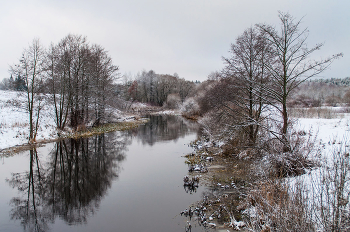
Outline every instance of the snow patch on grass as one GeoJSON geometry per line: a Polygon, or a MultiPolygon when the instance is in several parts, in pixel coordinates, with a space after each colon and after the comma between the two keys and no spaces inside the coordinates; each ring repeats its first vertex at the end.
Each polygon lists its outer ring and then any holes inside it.
{"type": "MultiPolygon", "coordinates": [[[[20,92],[0,90],[0,151],[4,149],[28,143],[29,133],[29,116],[27,110],[27,100],[25,92],[20,92]]],[[[57,139],[58,137],[54,116],[54,106],[48,101],[48,97],[43,96],[42,109],[40,112],[40,119],[38,131],[36,139],[38,142],[57,139]]],[[[135,116],[126,116],[121,111],[114,109],[108,109],[109,116],[114,122],[127,121],[131,121],[135,120],[135,116]]]]}
{"type": "MultiPolygon", "coordinates": [[[[29,118],[27,110],[27,100],[26,96],[24,92],[20,92],[8,91],[0,90],[0,150],[18,145],[24,144],[28,142],[29,132],[29,118]]],[[[37,141],[43,140],[56,138],[57,136],[54,120],[50,112],[54,112],[52,107],[47,101],[43,101],[43,108],[41,112],[40,121],[37,137],[37,141]]]]}
{"type": "Polygon", "coordinates": [[[323,158],[327,160],[332,159],[332,153],[335,144],[340,144],[344,142],[344,138],[350,138],[350,113],[346,113],[342,118],[325,119],[319,118],[299,118],[297,124],[295,125],[298,130],[302,130],[306,132],[312,131],[315,134],[317,134],[317,140],[321,146],[323,158]]]}

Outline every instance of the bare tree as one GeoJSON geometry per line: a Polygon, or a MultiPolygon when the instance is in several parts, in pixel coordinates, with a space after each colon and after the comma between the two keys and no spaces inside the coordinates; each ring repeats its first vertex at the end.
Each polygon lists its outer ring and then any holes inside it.
{"type": "Polygon", "coordinates": [[[29,48],[25,49],[19,62],[19,63],[11,67],[10,68],[11,73],[17,76],[21,76],[24,80],[26,84],[27,88],[26,95],[27,93],[27,108],[29,116],[29,142],[35,142],[38,129],[39,125],[40,111],[42,107],[41,103],[41,99],[39,96],[40,89],[40,85],[39,85],[43,78],[43,73],[45,68],[44,65],[46,55],[45,51],[43,47],[40,43],[39,39],[34,39],[32,43],[29,48]]]}
{"type": "Polygon", "coordinates": [[[108,103],[111,103],[113,94],[113,84],[118,74],[117,72],[118,68],[117,66],[113,65],[111,57],[110,58],[108,54],[101,46],[97,45],[93,45],[90,49],[91,52],[89,62],[89,75],[91,79],[90,81],[94,87],[90,90],[93,92],[94,106],[95,117],[98,124],[101,119],[106,119],[105,111],[107,107],[108,103]]]}
{"type": "Polygon", "coordinates": [[[262,24],[256,26],[265,34],[268,41],[272,44],[276,57],[275,62],[269,62],[265,63],[265,66],[271,76],[274,87],[268,89],[270,97],[275,100],[279,104],[273,104],[277,110],[281,113],[283,123],[280,140],[283,142],[283,151],[290,151],[290,146],[288,138],[288,124],[287,101],[292,91],[302,83],[308,79],[321,73],[331,64],[333,60],[343,55],[341,53],[337,54],[325,59],[323,59],[316,61],[310,57],[313,52],[321,49],[324,44],[318,44],[310,49],[306,45],[306,41],[308,37],[308,32],[307,28],[303,29],[300,28],[301,20],[295,21],[293,17],[287,13],[280,12],[279,17],[281,24],[280,30],[268,25],[262,24]]]}
{"type": "MultiPolygon", "coordinates": [[[[260,127],[263,109],[266,105],[266,93],[265,89],[268,84],[268,77],[265,71],[265,64],[271,60],[270,46],[263,34],[259,33],[256,29],[251,27],[246,30],[242,35],[237,38],[236,43],[232,44],[230,50],[231,56],[224,59],[226,66],[221,74],[222,77],[231,80],[223,82],[224,86],[218,88],[224,89],[225,85],[230,89],[231,93],[226,93],[226,97],[222,98],[219,103],[222,107],[223,112],[224,112],[232,118],[233,122],[232,126],[240,128],[248,135],[249,143],[250,147],[255,144],[260,127]]],[[[219,89],[215,87],[214,92],[219,89]]]]}
{"type": "Polygon", "coordinates": [[[62,44],[56,45],[58,46],[51,45],[50,49],[48,52],[48,76],[50,91],[53,97],[53,102],[55,110],[55,119],[57,128],[62,129],[64,128],[67,120],[68,114],[68,106],[69,108],[68,99],[69,99],[68,92],[68,85],[67,87],[68,79],[68,73],[64,65],[64,59],[68,56],[63,55],[64,51],[61,46],[62,44]]]}
{"type": "Polygon", "coordinates": [[[116,80],[118,67],[114,65],[111,58],[105,50],[100,45],[89,45],[85,37],[77,35],[68,35],[57,45],[52,45],[48,55],[48,73],[50,89],[53,95],[57,127],[63,130],[68,121],[72,128],[76,129],[80,126],[84,127],[85,124],[92,120],[98,123],[100,119],[105,119],[105,112],[107,105],[111,105],[115,89],[114,80],[116,80]]]}

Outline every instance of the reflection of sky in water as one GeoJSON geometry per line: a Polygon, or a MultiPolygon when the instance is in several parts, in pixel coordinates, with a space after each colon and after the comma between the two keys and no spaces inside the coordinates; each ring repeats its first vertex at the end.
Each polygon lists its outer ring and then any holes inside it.
{"type": "MultiPolygon", "coordinates": [[[[115,160],[117,167],[115,171],[118,176],[114,178],[102,177],[100,184],[111,181],[108,187],[96,186],[103,189],[101,197],[90,196],[87,209],[79,205],[79,213],[87,215],[86,222],[82,224],[72,221],[73,226],[68,225],[65,221],[69,215],[62,217],[58,215],[51,215],[52,222],[48,220],[49,231],[175,231],[183,231],[186,223],[186,218],[177,215],[192,203],[200,199],[203,188],[199,188],[196,194],[188,194],[184,191],[182,177],[187,174],[187,167],[182,156],[192,151],[188,146],[191,141],[196,139],[196,133],[190,133],[190,128],[180,120],[174,118],[169,120],[171,124],[167,124],[167,119],[153,120],[150,127],[145,126],[135,133],[135,130],[132,137],[127,136],[125,140],[118,136],[129,134],[116,132],[114,137],[110,133],[106,139],[108,155],[113,157],[123,154],[125,158],[120,161],[115,160]],[[150,134],[156,140],[147,140],[150,134]]],[[[0,231],[24,231],[19,220],[10,220],[10,213],[13,208],[9,203],[12,198],[27,195],[18,192],[16,188],[11,188],[5,178],[11,179],[11,173],[22,173],[29,168],[29,151],[10,158],[3,158],[1,163],[0,176],[0,189],[1,193],[0,204],[1,209],[0,216],[0,231]]],[[[43,170],[41,175],[52,175],[52,171],[49,165],[55,160],[46,153],[54,148],[55,144],[50,144],[38,149],[39,166],[43,170]]],[[[99,149],[95,145],[97,141],[89,142],[92,150],[81,156],[79,167],[79,172],[84,169],[93,171],[93,167],[84,166],[84,157],[89,160],[90,165],[95,166],[98,162],[93,161],[99,149]]],[[[100,180],[90,176],[87,180],[82,180],[79,176],[76,182],[81,190],[90,183],[83,183],[91,179],[100,180]]],[[[55,211],[51,205],[44,202],[48,206],[41,209],[49,214],[55,211]]],[[[204,228],[196,227],[191,231],[200,231],[204,228]]],[[[57,201],[61,204],[69,202],[67,199],[63,201],[57,201]]],[[[78,212],[72,210],[76,218],[78,212]]],[[[72,168],[76,170],[73,163],[72,168]]],[[[75,196],[75,200],[79,198],[75,196]]]]}

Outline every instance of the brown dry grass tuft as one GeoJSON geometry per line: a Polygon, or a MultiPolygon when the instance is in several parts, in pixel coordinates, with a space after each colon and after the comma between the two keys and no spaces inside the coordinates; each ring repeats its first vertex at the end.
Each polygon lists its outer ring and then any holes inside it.
{"type": "Polygon", "coordinates": [[[308,197],[304,186],[300,183],[298,183],[293,186],[280,179],[271,179],[260,183],[248,193],[247,197],[239,207],[241,209],[251,210],[254,209],[255,214],[248,215],[249,218],[248,223],[250,228],[254,231],[315,231],[314,225],[312,223],[308,206],[308,197]]]}

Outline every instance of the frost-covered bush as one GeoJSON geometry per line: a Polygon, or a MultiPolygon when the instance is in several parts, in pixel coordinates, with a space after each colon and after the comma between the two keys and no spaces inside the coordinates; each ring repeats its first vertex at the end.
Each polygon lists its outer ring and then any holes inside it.
{"type": "Polygon", "coordinates": [[[350,159],[348,142],[345,140],[339,144],[334,144],[331,150],[327,151],[325,155],[328,159],[323,161],[323,165],[312,171],[309,174],[291,178],[271,178],[263,180],[248,192],[246,198],[240,204],[239,209],[243,211],[246,218],[246,223],[251,231],[338,231],[350,231],[350,159]]]}
{"type": "Polygon", "coordinates": [[[183,102],[182,106],[180,110],[181,110],[181,114],[186,117],[193,117],[199,114],[199,106],[197,102],[194,98],[190,97],[191,98],[186,99],[184,103],[183,102]]]}
{"type": "Polygon", "coordinates": [[[288,138],[290,149],[289,151],[284,151],[284,143],[277,138],[274,138],[266,141],[264,145],[264,152],[266,156],[269,168],[268,169],[270,173],[274,176],[284,177],[287,176],[294,176],[304,174],[306,169],[310,168],[316,165],[316,159],[319,155],[319,147],[316,146],[315,141],[317,136],[312,134],[312,131],[307,132],[303,131],[293,131],[289,138],[288,138]]]}
{"type": "Polygon", "coordinates": [[[180,107],[181,103],[181,99],[179,95],[180,94],[169,94],[167,97],[166,103],[165,104],[165,108],[172,109],[178,109],[180,107]]]}

